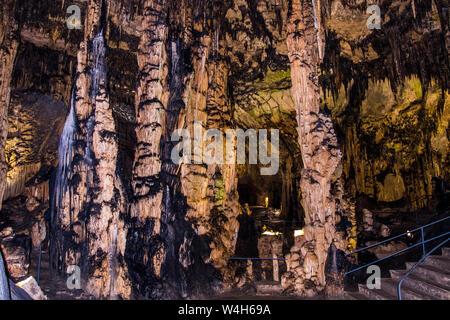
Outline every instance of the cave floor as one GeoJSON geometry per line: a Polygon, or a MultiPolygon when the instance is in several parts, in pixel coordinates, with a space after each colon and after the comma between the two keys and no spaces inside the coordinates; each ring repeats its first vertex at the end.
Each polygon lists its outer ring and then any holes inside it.
{"type": "MultiPolygon", "coordinates": [[[[42,254],[40,276],[40,280],[39,284],[42,290],[49,300],[92,300],[95,298],[87,294],[81,290],[72,289],[74,290],[67,289],[66,280],[50,269],[48,250],[43,250],[42,254]]],[[[30,274],[37,279],[38,269],[39,249],[33,249],[31,253],[30,262],[30,274]]]]}
{"type": "MultiPolygon", "coordinates": [[[[41,269],[39,279],[39,285],[49,300],[95,300],[96,298],[86,293],[82,290],[70,289],[67,288],[66,281],[62,276],[54,272],[50,268],[49,257],[48,250],[42,249],[41,269]]],[[[288,295],[284,295],[277,292],[264,294],[258,294],[237,289],[233,289],[216,296],[205,296],[199,300],[213,300],[345,300],[345,296],[329,297],[322,294],[312,297],[304,297],[288,295]]],[[[32,249],[30,257],[30,275],[37,279],[38,269],[39,253],[39,249],[32,249]]]]}
{"type": "MultiPolygon", "coordinates": [[[[66,281],[63,277],[56,273],[51,271],[49,261],[49,255],[47,250],[43,250],[42,254],[40,276],[40,281],[39,285],[49,300],[95,300],[96,298],[86,293],[82,290],[70,289],[67,288],[66,281]]],[[[306,297],[287,295],[283,295],[275,292],[272,294],[255,294],[236,289],[233,289],[216,296],[207,297],[203,297],[204,300],[345,300],[345,296],[329,297],[323,295],[319,295],[312,297],[306,297]]],[[[30,270],[29,274],[37,279],[38,267],[38,261],[39,253],[38,249],[33,249],[30,258],[30,270]]]]}
{"type": "Polygon", "coordinates": [[[345,291],[342,294],[333,296],[328,296],[324,294],[320,294],[315,296],[309,297],[303,296],[287,295],[274,292],[273,294],[262,294],[246,293],[236,289],[233,289],[214,297],[206,298],[204,299],[221,300],[348,300],[348,296],[345,291]]]}
{"type": "MultiPolygon", "coordinates": [[[[49,256],[47,250],[43,250],[41,262],[40,281],[39,285],[49,300],[94,300],[95,298],[87,294],[81,290],[71,290],[67,288],[65,279],[58,274],[51,271],[49,263],[49,256]]],[[[219,295],[211,297],[204,297],[204,299],[221,300],[325,300],[330,298],[323,295],[319,295],[314,297],[308,297],[288,296],[275,293],[262,295],[243,292],[239,290],[230,290],[219,295]]],[[[35,249],[31,251],[30,274],[37,279],[39,250],[35,249]]]]}
{"type": "MultiPolygon", "coordinates": [[[[327,300],[328,298],[323,295],[320,295],[312,297],[289,296],[277,294],[271,295],[257,295],[235,294],[225,293],[210,299],[217,300],[327,300]]],[[[341,300],[339,299],[330,299],[333,300],[341,300]]]]}

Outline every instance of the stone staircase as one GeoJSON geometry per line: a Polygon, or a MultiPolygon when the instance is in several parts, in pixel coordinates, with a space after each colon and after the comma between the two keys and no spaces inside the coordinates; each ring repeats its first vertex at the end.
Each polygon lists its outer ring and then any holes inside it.
{"type": "MultiPolygon", "coordinates": [[[[442,255],[431,255],[410,274],[402,284],[402,299],[409,300],[450,300],[450,248],[442,248],[442,255]]],[[[414,266],[415,262],[408,262],[406,265],[407,270],[390,270],[391,278],[381,278],[381,289],[371,289],[367,288],[366,284],[359,284],[359,292],[345,292],[345,298],[352,300],[398,300],[397,290],[399,281],[412,266],[414,266]]]]}
{"type": "Polygon", "coordinates": [[[256,288],[256,294],[259,295],[278,295],[282,293],[283,289],[280,282],[273,281],[269,281],[265,280],[267,281],[258,281],[253,284],[256,288]]]}

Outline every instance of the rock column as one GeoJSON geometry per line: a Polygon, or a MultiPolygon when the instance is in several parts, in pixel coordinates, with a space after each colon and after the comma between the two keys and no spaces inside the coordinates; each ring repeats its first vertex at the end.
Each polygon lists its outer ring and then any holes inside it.
{"type": "Polygon", "coordinates": [[[121,215],[125,210],[121,181],[116,173],[118,149],[117,133],[106,85],[106,47],[105,35],[107,31],[105,2],[91,0],[88,5],[85,22],[84,38],[77,56],[77,76],[73,96],[75,130],[73,136],[73,155],[69,155],[68,168],[70,175],[66,187],[58,192],[63,192],[61,203],[56,207],[56,218],[53,222],[54,232],[53,243],[57,259],[57,267],[64,273],[69,265],[77,265],[80,269],[82,287],[89,293],[99,298],[114,298],[118,295],[124,298],[130,297],[130,289],[123,257],[126,241],[126,227],[121,215]]]}
{"type": "Polygon", "coordinates": [[[336,231],[336,204],[343,200],[332,193],[332,183],[340,177],[341,160],[342,156],[330,117],[320,109],[319,70],[319,66],[322,54],[322,43],[318,34],[317,22],[320,15],[320,7],[315,0],[293,0],[287,27],[288,31],[287,39],[288,51],[291,67],[292,88],[291,92],[295,105],[297,116],[299,140],[304,167],[302,171],[301,186],[303,198],[302,203],[305,213],[305,242],[301,249],[301,272],[296,274],[298,284],[296,288],[298,293],[314,294],[326,288],[325,264],[329,247],[334,241],[337,248],[342,250],[346,248],[346,244],[341,234],[336,231]]]}

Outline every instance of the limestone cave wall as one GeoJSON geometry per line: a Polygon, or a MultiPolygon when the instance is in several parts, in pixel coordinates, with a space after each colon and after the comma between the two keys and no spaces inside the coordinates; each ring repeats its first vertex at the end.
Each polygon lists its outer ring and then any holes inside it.
{"type": "MultiPolygon", "coordinates": [[[[288,235],[280,251],[286,258],[287,269],[280,279],[285,291],[306,296],[342,288],[342,270],[327,270],[331,255],[356,248],[356,223],[366,203],[400,207],[403,213],[433,206],[434,179],[449,180],[449,59],[448,1],[442,0],[372,1],[382,9],[380,29],[367,28],[366,0],[128,0],[24,1],[2,0],[0,31],[0,199],[4,199],[0,219],[0,242],[10,256],[10,275],[18,279],[27,274],[30,247],[38,247],[43,238],[48,244],[51,267],[63,275],[71,264],[80,266],[83,290],[98,298],[190,298],[221,293],[235,284],[235,267],[224,258],[234,256],[244,204],[264,206],[265,197],[280,213],[279,219],[302,225],[304,232],[301,242],[288,235]],[[204,140],[193,150],[192,163],[173,163],[171,156],[176,143],[171,138],[174,131],[182,128],[195,137],[199,122],[202,129],[280,129],[279,172],[271,177],[260,176],[260,165],[225,163],[203,163],[202,151],[208,148],[204,140]],[[68,29],[66,9],[73,4],[80,8],[80,28],[68,29]],[[19,229],[10,229],[9,217],[30,220],[19,229]]],[[[226,157],[236,158],[235,148],[226,151],[226,157]]]]}

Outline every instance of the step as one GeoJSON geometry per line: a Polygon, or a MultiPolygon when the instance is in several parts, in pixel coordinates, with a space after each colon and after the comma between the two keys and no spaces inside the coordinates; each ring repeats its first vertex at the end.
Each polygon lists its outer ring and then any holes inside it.
{"type": "MultiPolygon", "coordinates": [[[[411,274],[421,278],[428,279],[438,284],[442,285],[446,287],[450,287],[450,273],[446,270],[450,269],[440,269],[429,265],[423,264],[419,264],[411,274]]],[[[408,271],[415,263],[411,262],[405,263],[408,271]]]]}
{"type": "MultiPolygon", "coordinates": [[[[429,266],[419,266],[410,274],[409,274],[406,280],[411,277],[417,280],[424,281],[433,285],[438,286],[447,290],[450,290],[450,286],[446,285],[443,280],[448,274],[437,269],[429,266]],[[435,273],[435,277],[429,276],[429,273],[435,273]]],[[[390,270],[390,274],[393,279],[399,280],[406,274],[407,270],[390,270]]]]}
{"type": "Polygon", "coordinates": [[[365,295],[361,293],[357,292],[344,292],[343,297],[344,300],[368,300],[369,298],[365,295]]]}
{"type": "Polygon", "coordinates": [[[380,289],[370,289],[364,284],[358,284],[359,292],[360,293],[366,296],[368,300],[397,300],[397,297],[391,294],[382,288],[380,289]]]}
{"type": "Polygon", "coordinates": [[[432,266],[438,268],[436,269],[445,270],[450,270],[450,258],[439,256],[429,255],[431,256],[427,257],[424,263],[426,265],[432,266]]]}
{"type": "Polygon", "coordinates": [[[450,248],[446,247],[443,247],[442,250],[442,256],[449,258],[450,258],[450,248]]]}
{"type": "MultiPolygon", "coordinates": [[[[403,300],[433,300],[434,297],[424,292],[416,290],[416,288],[405,281],[402,285],[401,291],[403,300]]],[[[381,278],[381,288],[398,299],[398,281],[388,278],[381,278]]]]}
{"type": "MultiPolygon", "coordinates": [[[[402,289],[405,284],[410,287],[415,288],[416,291],[424,293],[431,296],[435,299],[439,299],[450,300],[450,288],[443,285],[435,282],[428,278],[424,278],[416,276],[414,272],[408,276],[403,282],[402,289]]],[[[391,275],[394,280],[398,281],[406,274],[406,270],[390,270],[391,275]]]]}
{"type": "Polygon", "coordinates": [[[284,290],[283,289],[280,282],[270,281],[256,281],[258,282],[254,282],[254,286],[255,286],[258,293],[263,294],[267,294],[280,293],[284,290]]]}

